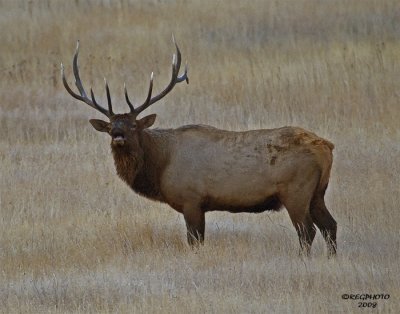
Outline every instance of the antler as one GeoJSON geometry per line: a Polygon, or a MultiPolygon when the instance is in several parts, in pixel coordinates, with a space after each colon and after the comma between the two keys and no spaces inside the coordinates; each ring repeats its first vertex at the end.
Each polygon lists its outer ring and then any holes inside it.
{"type": "Polygon", "coordinates": [[[80,78],[79,73],[78,63],[79,45],[79,41],[78,39],[76,49],[73,60],[73,71],[75,79],[75,85],[79,91],[80,95],[76,94],[69,86],[66,80],[64,71],[64,67],[61,62],[61,72],[63,84],[66,89],[70,95],[79,100],[84,102],[93,108],[97,110],[105,115],[109,118],[114,115],[112,108],[112,106],[109,88],[106,80],[104,78],[107,97],[108,105],[108,110],[99,105],[96,101],[92,88],[90,89],[91,99],[89,99],[85,91],[80,78]]]}
{"type": "Polygon", "coordinates": [[[125,85],[125,97],[129,107],[130,107],[131,113],[137,115],[143,111],[151,105],[161,99],[169,93],[174,87],[178,83],[185,81],[189,84],[189,79],[187,75],[188,69],[187,63],[186,62],[184,74],[183,73],[180,77],[179,74],[181,63],[181,53],[173,35],[172,37],[173,42],[176,48],[176,54],[173,55],[172,64],[172,72],[171,81],[163,91],[156,96],[152,97],[153,79],[154,75],[151,73],[150,83],[149,88],[148,95],[144,103],[140,106],[135,109],[130,101],[127,92],[125,85]]]}
{"type": "MultiPolygon", "coordinates": [[[[147,97],[144,103],[135,109],[128,96],[126,85],[124,85],[125,98],[130,109],[130,112],[136,116],[151,105],[166,96],[174,87],[178,83],[185,81],[189,84],[189,79],[187,75],[188,67],[186,63],[184,72],[180,77],[179,74],[181,63],[181,53],[173,35],[172,38],[173,42],[176,48],[176,54],[173,55],[172,64],[172,72],[171,81],[163,91],[152,98],[153,82],[154,74],[151,73],[149,88],[147,97]]],[[[99,105],[96,101],[92,88],[90,90],[91,100],[87,95],[82,84],[79,74],[78,63],[79,45],[79,41],[78,39],[73,61],[73,71],[75,79],[75,84],[80,94],[75,93],[69,86],[65,78],[64,67],[61,62],[61,73],[64,86],[70,95],[79,100],[84,102],[105,115],[109,118],[114,115],[112,108],[112,104],[108,85],[106,79],[104,79],[108,104],[108,110],[99,105]]]]}

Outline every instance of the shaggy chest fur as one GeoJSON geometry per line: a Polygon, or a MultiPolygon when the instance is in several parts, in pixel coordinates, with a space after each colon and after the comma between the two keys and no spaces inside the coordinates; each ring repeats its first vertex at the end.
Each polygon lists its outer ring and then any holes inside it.
{"type": "Polygon", "coordinates": [[[151,161],[144,158],[140,158],[139,155],[113,149],[114,161],[118,176],[137,193],[150,199],[154,200],[163,201],[163,199],[160,190],[159,176],[155,172],[156,167],[152,165],[151,161]]]}
{"type": "Polygon", "coordinates": [[[143,161],[136,156],[128,152],[116,149],[112,149],[114,159],[114,163],[119,177],[131,187],[134,182],[135,178],[139,168],[143,165],[143,161]]]}

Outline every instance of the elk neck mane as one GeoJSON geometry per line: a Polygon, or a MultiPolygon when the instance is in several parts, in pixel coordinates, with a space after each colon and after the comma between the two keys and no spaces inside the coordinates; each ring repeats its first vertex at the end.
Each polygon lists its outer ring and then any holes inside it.
{"type": "Polygon", "coordinates": [[[164,170],[168,163],[169,157],[168,148],[172,135],[170,130],[158,129],[147,129],[142,131],[139,137],[141,152],[136,152],[128,150],[123,150],[112,148],[115,166],[119,177],[124,181],[137,193],[152,200],[163,201],[164,199],[160,187],[160,181],[164,170]]]}

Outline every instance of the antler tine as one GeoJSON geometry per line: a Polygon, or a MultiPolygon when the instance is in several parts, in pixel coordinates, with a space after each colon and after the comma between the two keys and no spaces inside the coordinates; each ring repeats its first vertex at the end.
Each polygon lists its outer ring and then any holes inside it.
{"type": "MultiPolygon", "coordinates": [[[[177,54],[176,68],[177,66],[177,74],[178,74],[180,69],[181,63],[181,53],[179,48],[175,40],[175,38],[173,34],[172,33],[172,38],[173,42],[176,47],[177,54]]],[[[188,85],[189,81],[188,76],[187,77],[188,67],[187,63],[186,61],[184,74],[181,74],[183,75],[177,77],[177,82],[179,82],[186,81],[188,85]]]]}
{"type": "Polygon", "coordinates": [[[95,98],[94,93],[92,88],[90,88],[90,91],[93,104],[98,108],[99,107],[101,108],[98,104],[95,98]]]}
{"type": "MultiPolygon", "coordinates": [[[[102,113],[108,117],[111,117],[113,114],[112,110],[108,111],[97,103],[94,96],[93,90],[91,89],[91,99],[88,98],[86,93],[83,87],[79,74],[78,62],[79,48],[79,41],[78,39],[75,53],[73,59],[73,71],[75,79],[75,84],[79,91],[80,95],[76,94],[70,87],[67,82],[65,75],[64,68],[63,64],[61,62],[61,72],[63,84],[69,94],[76,99],[84,102],[93,108],[97,110],[102,113]]],[[[109,91],[108,94],[109,96],[109,91]]]]}
{"type": "Polygon", "coordinates": [[[185,69],[184,74],[180,75],[182,76],[177,77],[177,82],[187,81],[186,82],[188,85],[189,83],[189,79],[187,75],[188,71],[188,65],[186,61],[185,65],[185,69]]]}
{"type": "Polygon", "coordinates": [[[147,97],[145,101],[142,105],[135,109],[134,108],[134,113],[138,114],[144,110],[151,105],[151,98],[152,94],[153,84],[154,73],[152,71],[151,75],[149,87],[148,93],[147,97]]]}
{"type": "MultiPolygon", "coordinates": [[[[139,107],[135,109],[135,113],[138,114],[151,105],[161,99],[169,93],[177,83],[184,81],[188,82],[187,70],[188,69],[186,64],[185,69],[184,75],[178,76],[181,64],[181,53],[173,35],[172,36],[172,40],[176,48],[176,54],[173,55],[171,81],[163,91],[157,95],[151,98],[151,88],[149,90],[149,94],[145,102],[139,107]]],[[[152,89],[152,78],[151,80],[151,87],[152,89]]]]}
{"type": "Polygon", "coordinates": [[[177,75],[179,71],[180,70],[181,62],[181,53],[179,48],[175,40],[174,34],[173,36],[172,34],[172,39],[174,44],[176,48],[176,65],[177,75]]]}
{"type": "Polygon", "coordinates": [[[79,100],[85,100],[81,96],[73,92],[71,88],[69,86],[66,80],[65,76],[63,63],[61,63],[61,72],[63,84],[66,89],[68,92],[70,94],[75,98],[79,100]]]}
{"type": "Polygon", "coordinates": [[[73,59],[73,71],[75,79],[75,84],[78,89],[80,93],[83,97],[87,97],[86,93],[83,87],[82,83],[80,79],[79,72],[78,63],[79,45],[79,39],[77,42],[75,53],[73,59]]]}
{"type": "Polygon", "coordinates": [[[128,96],[127,88],[126,87],[126,83],[124,83],[124,92],[126,101],[130,109],[130,112],[132,113],[136,112],[135,111],[134,107],[130,100],[128,96]]]}
{"type": "Polygon", "coordinates": [[[112,105],[110,93],[108,84],[106,78],[104,78],[105,85],[107,98],[108,104],[108,110],[112,116],[114,114],[112,109],[112,105]]]}

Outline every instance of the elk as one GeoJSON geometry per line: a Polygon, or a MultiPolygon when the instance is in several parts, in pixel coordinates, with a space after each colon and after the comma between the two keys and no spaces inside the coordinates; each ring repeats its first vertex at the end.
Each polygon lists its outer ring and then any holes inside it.
{"type": "Polygon", "coordinates": [[[108,110],[99,105],[91,88],[89,99],[80,79],[78,65],[79,41],[73,58],[73,71],[79,95],[73,91],[68,84],[61,64],[62,83],[70,95],[107,116],[109,122],[92,118],[89,122],[98,131],[108,133],[111,137],[111,149],[117,173],[122,180],[137,193],[149,199],[169,204],[173,209],[183,214],[187,229],[187,239],[190,246],[196,246],[204,242],[205,224],[205,212],[218,211],[260,213],[268,210],[277,211],[285,207],[298,234],[301,252],[309,256],[312,243],[316,233],[315,225],[320,229],[328,248],[328,256],[336,254],[336,240],[337,224],[325,205],[324,196],[328,185],[332,163],[333,144],[309,131],[296,127],[286,127],[238,132],[223,130],[205,125],[187,125],[172,129],[150,129],[156,118],[156,114],[150,114],[138,120],[138,115],[147,108],[164,97],[180,82],[188,81],[187,66],[180,76],[181,52],[173,37],[176,50],[172,62],[172,75],[169,84],[157,96],[152,96],[153,84],[153,72],[151,76],[147,97],[143,104],[135,108],[128,96],[126,86],[124,86],[125,99],[130,109],[128,113],[114,114],[108,85],[105,81],[108,110]]]}

